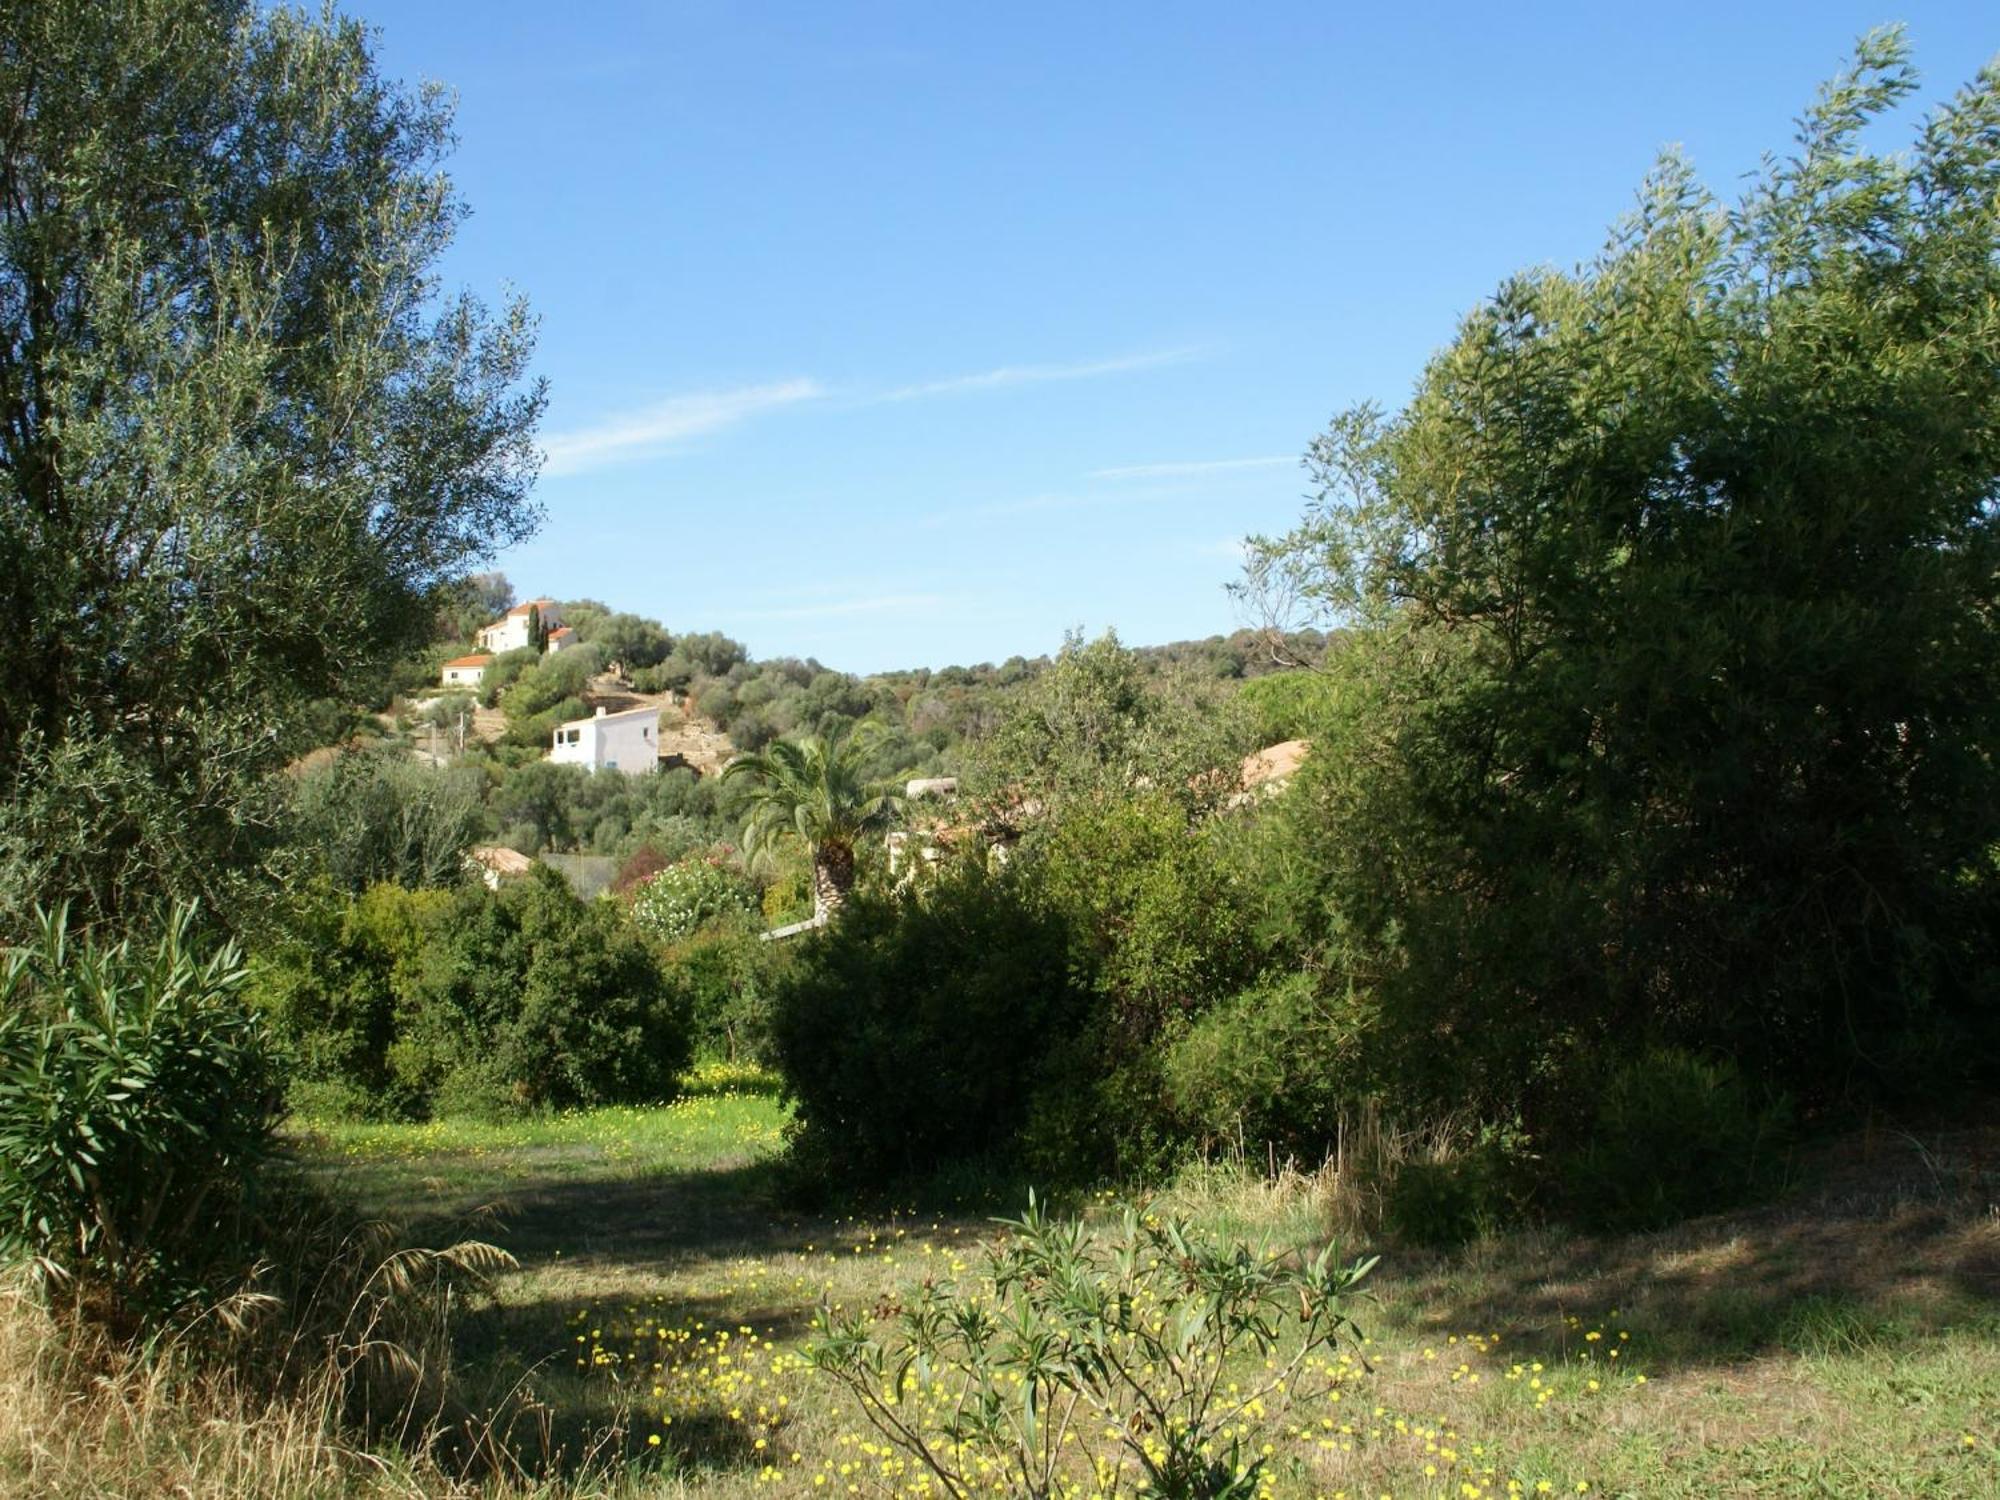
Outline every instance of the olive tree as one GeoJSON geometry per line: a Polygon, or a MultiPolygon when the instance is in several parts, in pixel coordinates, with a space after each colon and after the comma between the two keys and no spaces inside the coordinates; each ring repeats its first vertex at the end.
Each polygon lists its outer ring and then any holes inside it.
{"type": "Polygon", "coordinates": [[[441,294],[435,268],[464,211],[440,165],[450,140],[450,110],[438,90],[409,91],[380,76],[360,24],[229,0],[136,0],[116,7],[24,0],[0,9],[0,599],[13,635],[0,689],[0,921],[32,892],[70,897],[79,916],[111,916],[156,895],[203,895],[227,905],[231,880],[254,865],[274,801],[258,789],[295,748],[298,712],[425,639],[446,585],[532,528],[533,431],[544,397],[526,378],[532,327],[518,301],[493,314],[470,296],[441,294]]]}

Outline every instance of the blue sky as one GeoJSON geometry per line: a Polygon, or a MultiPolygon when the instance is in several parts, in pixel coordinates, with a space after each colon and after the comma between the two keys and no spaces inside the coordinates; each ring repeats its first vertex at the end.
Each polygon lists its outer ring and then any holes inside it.
{"type": "Polygon", "coordinates": [[[684,630],[724,629],[760,655],[807,654],[849,671],[980,661],[1052,651],[1070,626],[1149,643],[1229,631],[1237,538],[1289,525],[1305,490],[1297,456],[1334,411],[1364,398],[1400,405],[1429,354],[1511,269],[1589,256],[1663,147],[1681,145],[1710,186],[1731,193],[1868,26],[1905,19],[1933,103],[2000,49],[2000,13],[1977,4],[1392,5],[516,3],[506,0],[348,0],[347,9],[376,25],[389,74],[445,82],[460,98],[453,173],[472,212],[444,272],[493,300],[518,287],[541,316],[538,368],[550,380],[543,533],[499,559],[522,593],[597,597],[684,630]]]}

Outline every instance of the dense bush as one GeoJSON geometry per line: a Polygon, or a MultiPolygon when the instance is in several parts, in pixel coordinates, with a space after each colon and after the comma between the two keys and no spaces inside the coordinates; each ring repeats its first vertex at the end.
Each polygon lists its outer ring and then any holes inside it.
{"type": "Polygon", "coordinates": [[[756,888],[722,856],[709,855],[686,858],[664,867],[638,887],[631,904],[632,921],[649,936],[667,943],[680,942],[712,923],[749,914],[757,909],[756,888]]]}
{"type": "Polygon", "coordinates": [[[295,1058],[296,1102],[390,1116],[509,1112],[671,1099],[692,1050],[688,996],[666,981],[651,951],[611,902],[580,902],[554,872],[542,868],[494,893],[474,883],[448,893],[418,893],[382,886],[338,907],[307,907],[290,938],[260,964],[257,992],[295,1058]]]}
{"type": "Polygon", "coordinates": [[[1583,1139],[1559,1161],[1565,1201],[1572,1217],[1587,1227],[1620,1231],[1653,1228],[1693,1214],[1730,1208],[1781,1182],[1788,1163],[1790,1111],[1784,1100],[1764,1100],[1731,1060],[1706,1060],[1679,1050],[1656,1048],[1612,1067],[1595,1092],[1594,1109],[1583,1139]]]}
{"type": "Polygon", "coordinates": [[[1206,1146],[1235,1144],[1262,1152],[1266,1147],[1310,1161],[1317,1160],[1334,1140],[1342,1108],[1366,1094],[1366,1081],[1359,1073],[1359,1041],[1366,1028],[1359,1004],[1352,996],[1328,997],[1318,976],[1300,971],[1261,983],[1222,1000],[1175,1037],[1164,1056],[1163,1073],[1175,1116],[1206,1146]]]}
{"type": "Polygon", "coordinates": [[[1256,552],[1252,580],[1358,627],[1335,661],[1336,711],[1291,805],[1317,828],[1326,939],[1378,995],[1396,1072],[1415,1101],[1529,1109],[1535,1127],[1565,1133],[1590,1079],[1574,1076],[1573,1058],[1613,1055],[1637,1036],[1735,1057],[1750,1076],[1822,1098],[1864,1089],[1906,1096],[1993,1070],[2000,829],[2000,615],[2000,386],[1991,377],[2000,305],[1999,74],[1988,71],[1922,126],[1908,155],[1878,154],[1871,132],[1915,87],[1900,37],[1877,34],[1805,114],[1797,150],[1775,155],[1735,206],[1720,205],[1670,160],[1591,264],[1516,276],[1467,318],[1401,413],[1350,412],[1313,447],[1320,492],[1297,532],[1256,552]]]}
{"type": "Polygon", "coordinates": [[[524,852],[583,850],[610,855],[629,855],[649,844],[672,860],[711,845],[741,829],[740,819],[723,812],[715,778],[699,778],[687,769],[677,769],[644,776],[592,775],[585,768],[536,758],[500,771],[490,797],[489,814],[503,842],[524,852]]]}
{"type": "Polygon", "coordinates": [[[215,1290],[213,1275],[241,1269],[228,1258],[239,1245],[244,1211],[271,1145],[277,1077],[263,1027],[240,1000],[244,972],[233,946],[200,953],[190,908],[183,908],[149,947],[128,940],[108,945],[68,934],[66,911],[45,917],[33,942],[8,951],[0,977],[0,1259],[26,1262],[46,1290],[62,1289],[79,1309],[121,1329],[171,1313],[187,1300],[215,1290]]]}
{"type": "Polygon", "coordinates": [[[1259,958],[1234,870],[1209,843],[1213,824],[1191,823],[1182,797],[1160,790],[1112,801],[1075,803],[1054,825],[1026,865],[1044,909],[1068,937],[1070,980],[1091,998],[1072,1029],[1053,1040],[1046,1075],[1023,1143],[1028,1162],[1043,1181],[1146,1175],[1163,1169],[1189,1148],[1162,1071],[1168,1046],[1209,1007],[1254,980],[1259,958]]]}
{"type": "Polygon", "coordinates": [[[785,945],[763,941],[752,919],[743,916],[711,924],[680,942],[665,946],[659,953],[666,984],[690,1020],[695,1050],[703,1057],[734,1062],[764,1062],[771,1054],[771,1005],[794,951],[785,945]]]}
{"type": "Polygon", "coordinates": [[[251,994],[258,1008],[272,1017],[289,1053],[288,1100],[294,1108],[312,1115],[394,1118],[420,1113],[425,1100],[391,1068],[390,1055],[426,947],[456,904],[452,890],[414,890],[384,882],[348,899],[326,885],[307,892],[255,964],[251,994]]]}
{"type": "Polygon", "coordinates": [[[865,891],[852,900],[832,928],[802,941],[792,969],[778,984],[772,1021],[774,1050],[797,1108],[797,1149],[803,1160],[848,1177],[878,1181],[931,1170],[948,1161],[1007,1151],[1017,1142],[1052,1043],[1075,1032],[1087,1013],[1089,996],[1069,980],[1067,932],[1030,894],[1024,882],[972,866],[945,872],[919,899],[905,901],[865,891]]]}
{"type": "Polygon", "coordinates": [[[344,753],[299,777],[292,798],[287,837],[300,866],[323,875],[338,889],[357,893],[381,881],[416,887],[454,884],[462,875],[464,855],[481,828],[483,783],[476,770],[441,770],[416,762],[400,749],[344,753]]]}
{"type": "Polygon", "coordinates": [[[580,699],[603,666],[603,651],[592,645],[586,644],[538,657],[522,669],[500,695],[499,704],[512,720],[540,715],[566,702],[580,699]]]}

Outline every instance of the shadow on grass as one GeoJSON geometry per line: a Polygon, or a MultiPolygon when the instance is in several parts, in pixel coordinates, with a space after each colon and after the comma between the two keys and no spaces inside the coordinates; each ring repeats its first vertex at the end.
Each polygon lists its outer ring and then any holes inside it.
{"type": "MultiPolygon", "coordinates": [[[[693,1411],[677,1407],[671,1426],[661,1423],[661,1402],[652,1397],[658,1351],[633,1330],[753,1327],[760,1338],[791,1344],[808,1333],[816,1300],[787,1275],[766,1286],[721,1285],[728,1262],[807,1253],[859,1259],[878,1247],[881,1220],[813,1215],[790,1208],[780,1165],[767,1160],[734,1166],[592,1180],[563,1176],[523,1176],[503,1200],[483,1210],[479,1234],[517,1256],[524,1274],[504,1279],[498,1299],[461,1310],[454,1320],[453,1351],[469,1405],[491,1415],[493,1440],[531,1477],[561,1479],[626,1467],[698,1470],[755,1469],[768,1458],[754,1449],[754,1433],[727,1415],[728,1401],[693,1411]],[[706,1263],[714,1263],[716,1291],[687,1293],[664,1289],[706,1263]],[[599,1329],[612,1359],[591,1358],[599,1329]]],[[[463,1209],[412,1222],[411,1238],[436,1240],[469,1223],[463,1209]]]]}
{"type": "Polygon", "coordinates": [[[1514,1359],[1564,1360],[1587,1352],[1602,1360],[1622,1329],[1632,1333],[1621,1357],[1656,1372],[1730,1364],[1776,1353],[1815,1357],[1907,1342],[1957,1330],[2000,1338],[2000,1221],[1967,1205],[1904,1197],[1834,1212],[1824,1203],[1694,1220],[1651,1234],[1605,1239],[1542,1231],[1506,1236],[1445,1257],[1390,1253],[1378,1292],[1383,1325],[1429,1336],[1497,1332],[1514,1359]],[[1605,1330],[1605,1340],[1587,1340],[1592,1329],[1605,1330]]]}

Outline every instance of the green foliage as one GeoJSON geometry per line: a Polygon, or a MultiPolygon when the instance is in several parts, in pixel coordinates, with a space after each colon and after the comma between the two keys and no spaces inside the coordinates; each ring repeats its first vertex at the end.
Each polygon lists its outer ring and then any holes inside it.
{"type": "Polygon", "coordinates": [[[506,614],[516,603],[515,590],[505,574],[497,571],[475,573],[441,587],[436,593],[433,636],[439,642],[469,642],[479,629],[506,614]]]}
{"type": "Polygon", "coordinates": [[[1324,673],[1302,669],[1271,673],[1244,683],[1239,696],[1252,721],[1254,742],[1261,747],[1311,736],[1318,721],[1325,712],[1332,689],[1324,673]]]}
{"type": "Polygon", "coordinates": [[[291,1081],[286,1095],[293,1108],[308,1115],[350,1118],[398,1118],[422,1112],[422,1097],[391,1067],[390,1050],[397,1038],[402,1011],[428,947],[457,904],[452,891],[412,890],[384,882],[346,899],[328,885],[308,892],[254,964],[250,997],[288,1046],[291,1081]]]}
{"type": "Polygon", "coordinates": [[[1655,1048],[1612,1068],[1595,1093],[1593,1114],[1582,1140],[1559,1163],[1570,1214],[1587,1227],[1617,1231],[1653,1228],[1694,1214],[1730,1208],[1780,1184],[1788,1163],[1790,1111],[1784,1100],[1763,1101],[1733,1062],[1707,1060],[1676,1049],[1655,1048]]]}
{"type": "Polygon", "coordinates": [[[465,852],[480,831],[483,781],[475,770],[440,770],[417,762],[401,750],[387,749],[378,752],[344,753],[325,766],[307,771],[296,783],[287,833],[299,863],[328,879],[338,889],[355,894],[383,881],[415,887],[452,885],[462,877],[465,852]]]}
{"type": "MultiPolygon", "coordinates": [[[[532,718],[570,701],[579,701],[589,688],[592,678],[601,670],[605,659],[600,649],[587,643],[548,655],[543,655],[525,665],[503,689],[497,700],[511,720],[532,718]]],[[[547,744],[545,735],[537,742],[547,744]]]]}
{"type": "Polygon", "coordinates": [[[1401,1242],[1435,1248],[1453,1248],[1505,1227],[1519,1218],[1518,1168],[1497,1136],[1490,1134],[1460,1149],[1438,1158],[1409,1160],[1393,1166],[1383,1187],[1383,1219],[1386,1232],[1401,1242]]]}
{"type": "Polygon", "coordinates": [[[588,806],[594,779],[586,768],[578,765],[536,760],[517,767],[505,777],[493,795],[492,812],[500,827],[510,831],[526,828],[529,836],[516,847],[531,854],[545,848],[568,848],[578,840],[579,808],[588,806]]]}
{"type": "Polygon", "coordinates": [[[880,737],[872,730],[773,743],[766,751],[739,756],[723,770],[723,783],[744,782],[750,814],[744,830],[744,848],[750,854],[775,841],[795,839],[813,861],[815,914],[824,920],[845,902],[854,885],[858,842],[867,834],[885,826],[902,805],[891,785],[870,779],[868,771],[880,737]]]}
{"type": "Polygon", "coordinates": [[[1249,728],[1231,700],[1186,678],[1150,683],[1139,657],[1110,632],[1088,644],[1072,633],[1053,666],[1027,683],[994,733],[979,743],[968,771],[968,790],[1002,815],[1026,804],[1058,818],[1075,802],[1122,800],[1136,788],[1155,787],[1193,807],[1211,806],[1236,788],[1216,770],[1233,767],[1249,747],[1249,728]]]}
{"type": "Polygon", "coordinates": [[[1038,900],[1069,941],[1071,979],[1093,997],[1084,1022],[1055,1042],[1024,1146],[1038,1174],[1070,1181],[1154,1172],[1186,1148],[1161,1069],[1165,1047],[1214,1002],[1251,982],[1259,961],[1234,873],[1210,848],[1210,825],[1191,826],[1181,798],[1159,790],[1115,802],[1076,805],[1050,831],[1024,872],[1034,879],[1038,900]]]}
{"type": "Polygon", "coordinates": [[[1013,1148],[1055,1039],[1072,1034],[1088,1012],[1088,996],[1069,981],[1067,934],[1031,899],[1024,882],[971,865],[946,871],[919,899],[907,902],[863,891],[829,929],[801,941],[793,966],[778,985],[772,1022],[774,1050],[796,1108],[799,1159],[849,1180],[880,1182],[928,1172],[945,1162],[1013,1148]]]}
{"type": "Polygon", "coordinates": [[[620,612],[588,616],[582,625],[573,627],[581,642],[594,647],[601,661],[618,663],[628,675],[657,666],[667,659],[673,643],[666,631],[656,622],[634,614],[620,612]]]}
{"type": "Polygon", "coordinates": [[[0,8],[0,112],[12,121],[0,243],[0,605],[13,631],[8,670],[0,676],[0,908],[22,927],[30,900],[72,896],[78,921],[124,915],[131,903],[197,895],[238,905],[272,827],[264,778],[296,752],[315,700],[360,697],[375,672],[428,637],[437,586],[531,530],[539,388],[520,390],[532,337],[523,306],[494,319],[468,296],[440,303],[432,275],[462,211],[439,167],[451,133],[442,93],[411,94],[379,76],[361,22],[227,0],[141,0],[114,8],[29,4],[0,8]],[[40,797],[53,787],[71,811],[49,820],[40,797]]]}
{"type": "Polygon", "coordinates": [[[885,1440],[915,1458],[946,1494],[964,1500],[991,1490],[993,1471],[1036,1500],[1088,1490],[1098,1495],[1147,1494],[1170,1500],[1250,1500],[1262,1492],[1267,1444],[1331,1397],[1340,1378],[1333,1354],[1362,1340],[1345,1307],[1376,1262],[1340,1263],[1332,1244],[1307,1259],[1279,1258],[1264,1244],[1231,1244],[1204,1234],[1191,1223],[1128,1207],[1101,1238],[1079,1222],[1050,1219],[1031,1198],[1025,1216],[1003,1223],[1008,1237],[988,1252],[987,1287],[936,1276],[905,1292],[891,1334],[880,1335],[867,1312],[841,1313],[825,1302],[806,1359],[847,1389],[885,1440]]]}
{"type": "Polygon", "coordinates": [[[705,926],[756,910],[756,892],[749,882],[722,857],[692,857],[669,865],[644,882],[635,893],[631,908],[632,919],[641,931],[661,942],[681,942],[705,926]]]}
{"type": "Polygon", "coordinates": [[[524,852],[585,849],[604,854],[626,855],[650,843],[661,853],[676,858],[717,843],[732,826],[720,810],[716,781],[679,769],[643,776],[593,775],[581,766],[553,763],[537,757],[500,772],[489,802],[489,813],[506,843],[524,852]]]}
{"type": "Polygon", "coordinates": [[[40,917],[38,935],[26,946],[8,950],[0,974],[0,1258],[26,1263],[45,1292],[71,1292],[79,1309],[121,1330],[166,1316],[205,1289],[205,1280],[238,1241],[239,1221],[271,1145],[276,1077],[262,1027],[239,1000],[244,973],[234,947],[198,953],[192,908],[181,908],[151,948],[74,938],[61,908],[40,917]]]}
{"type": "Polygon", "coordinates": [[[1204,1144],[1271,1147],[1309,1162],[1320,1158],[1334,1139],[1341,1108],[1362,1095],[1364,1082],[1356,1072],[1361,1026],[1352,997],[1327,997],[1317,975],[1294,973],[1263,982],[1221,1000],[1173,1039],[1161,1067],[1175,1116],[1197,1132],[1204,1144]]]}
{"type": "Polygon", "coordinates": [[[720,679],[749,659],[747,650],[741,643],[715,632],[682,635],[675,639],[669,653],[656,665],[644,668],[635,677],[635,684],[643,691],[686,691],[698,678],[720,679]]]}
{"type": "Polygon", "coordinates": [[[1989,378],[2000,319],[2000,71],[1990,69],[1923,125],[1911,155],[1877,155],[1866,135],[1914,86],[1900,34],[1872,36],[1804,118],[1796,153],[1773,158],[1739,203],[1725,210],[1669,159],[1596,261],[1512,278],[1430,365],[1412,402],[1392,419],[1364,409],[1338,420],[1310,456],[1322,490],[1297,532],[1261,546],[1250,579],[1359,627],[1333,663],[1334,707],[1289,806],[1316,877],[1317,935],[1378,996],[1386,1064],[1417,1106],[1527,1107],[1537,1128],[1573,1125],[1574,1057],[1612,1055],[1636,1035],[1737,1057],[1750,1075],[1818,1096],[1856,1087],[1914,1090],[1991,1066],[2000,893],[1989,855],[2000,839],[2000,635],[1995,628],[2000,556],[2000,388],[1989,378]]]}
{"type": "Polygon", "coordinates": [[[793,954],[785,945],[763,941],[750,919],[715,922],[661,952],[665,982],[689,1017],[697,1054],[733,1063],[762,1062],[769,1056],[772,1008],[776,992],[793,954]]]}
{"type": "Polygon", "coordinates": [[[555,872],[541,869],[494,892],[474,883],[445,894],[376,887],[354,902],[302,914],[293,937],[261,964],[257,994],[295,1058],[297,1079],[313,1090],[300,1098],[333,1098],[345,1114],[362,1095],[377,1115],[499,1114],[671,1099],[692,1049],[687,997],[667,984],[653,955],[611,902],[581,902],[555,872]]]}
{"type": "Polygon", "coordinates": [[[531,646],[498,653],[486,667],[480,681],[481,700],[489,707],[499,705],[507,692],[520,677],[539,666],[542,655],[531,646]]]}

